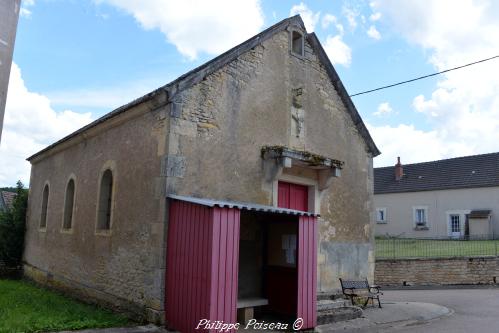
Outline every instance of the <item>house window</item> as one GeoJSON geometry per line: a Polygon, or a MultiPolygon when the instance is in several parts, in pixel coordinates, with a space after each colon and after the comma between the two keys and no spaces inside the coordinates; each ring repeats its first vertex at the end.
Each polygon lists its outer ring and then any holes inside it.
{"type": "Polygon", "coordinates": [[[64,205],[63,224],[63,229],[71,229],[72,227],[73,211],[74,206],[75,190],[75,184],[74,179],[70,179],[67,185],[66,189],[66,193],[64,205]]]}
{"type": "Polygon", "coordinates": [[[291,34],[291,49],[292,53],[299,56],[303,56],[304,54],[304,41],[303,34],[297,31],[292,31],[291,34]]]}
{"type": "Polygon", "coordinates": [[[414,222],[417,228],[418,227],[426,227],[427,225],[428,220],[427,219],[427,207],[414,207],[414,222]]]}
{"type": "Polygon", "coordinates": [[[452,214],[454,215],[450,215],[451,223],[451,232],[454,233],[459,233],[461,232],[460,215],[456,215],[452,214]]]}
{"type": "Polygon", "coordinates": [[[385,223],[387,222],[386,215],[386,208],[377,208],[376,211],[376,222],[379,223],[385,223]]]}
{"type": "Polygon", "coordinates": [[[110,230],[111,224],[112,205],[113,187],[113,176],[111,170],[108,169],[103,173],[100,184],[100,188],[97,219],[97,230],[110,230]]]}
{"type": "Polygon", "coordinates": [[[39,226],[41,229],[46,228],[47,222],[47,213],[49,194],[49,186],[50,185],[46,184],[43,191],[42,200],[41,216],[39,226]]]}

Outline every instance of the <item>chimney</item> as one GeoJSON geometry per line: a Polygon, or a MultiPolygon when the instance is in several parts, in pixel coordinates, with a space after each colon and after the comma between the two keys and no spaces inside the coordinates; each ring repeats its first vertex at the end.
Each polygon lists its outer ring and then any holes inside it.
{"type": "Polygon", "coordinates": [[[403,169],[402,165],[400,161],[400,157],[397,157],[397,164],[395,166],[395,178],[398,182],[399,181],[402,179],[403,175],[403,169]]]}

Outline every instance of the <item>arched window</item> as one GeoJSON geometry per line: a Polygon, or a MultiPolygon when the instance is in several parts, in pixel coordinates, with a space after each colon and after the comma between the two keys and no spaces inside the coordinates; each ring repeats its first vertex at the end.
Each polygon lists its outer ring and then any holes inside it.
{"type": "Polygon", "coordinates": [[[46,184],[43,191],[42,201],[41,216],[41,217],[39,225],[40,228],[46,228],[47,220],[47,211],[49,195],[49,186],[50,185],[46,184]]]}
{"type": "Polygon", "coordinates": [[[98,211],[97,230],[109,230],[111,223],[112,200],[113,188],[113,176],[111,170],[108,169],[103,173],[100,184],[100,189],[98,207],[98,211]]]}
{"type": "Polygon", "coordinates": [[[74,179],[70,179],[67,185],[64,206],[64,212],[63,229],[71,229],[72,227],[73,212],[75,193],[75,184],[74,179]]]}

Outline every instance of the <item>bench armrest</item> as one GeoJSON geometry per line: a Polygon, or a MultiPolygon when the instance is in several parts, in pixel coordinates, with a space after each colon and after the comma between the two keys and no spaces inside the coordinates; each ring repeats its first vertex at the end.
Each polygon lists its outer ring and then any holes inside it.
{"type": "Polygon", "coordinates": [[[355,296],[356,295],[354,291],[357,289],[355,288],[343,288],[343,294],[347,295],[351,295],[355,296]]]}

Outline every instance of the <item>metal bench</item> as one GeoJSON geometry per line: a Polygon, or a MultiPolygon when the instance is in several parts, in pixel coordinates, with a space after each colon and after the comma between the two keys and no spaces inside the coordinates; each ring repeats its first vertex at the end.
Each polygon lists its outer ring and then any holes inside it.
{"type": "Polygon", "coordinates": [[[268,305],[268,300],[263,298],[247,298],[243,299],[238,299],[237,305],[238,315],[238,322],[242,322],[242,323],[246,324],[249,320],[254,318],[254,308],[258,306],[263,306],[268,305]]]}
{"type": "Polygon", "coordinates": [[[354,299],[366,299],[365,304],[364,302],[363,307],[367,306],[370,299],[372,302],[373,307],[375,298],[378,303],[379,308],[382,308],[379,296],[383,294],[380,291],[380,287],[376,285],[372,285],[370,286],[367,279],[363,280],[347,280],[340,278],[340,282],[342,287],[342,291],[345,296],[349,297],[353,305],[355,304],[354,299]]]}

